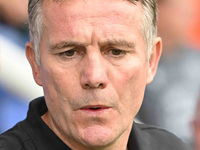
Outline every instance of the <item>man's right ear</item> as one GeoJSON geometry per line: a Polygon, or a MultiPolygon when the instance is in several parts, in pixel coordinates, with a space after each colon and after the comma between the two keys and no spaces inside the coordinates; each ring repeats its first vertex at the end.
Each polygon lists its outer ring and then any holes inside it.
{"type": "Polygon", "coordinates": [[[42,86],[41,77],[40,71],[40,67],[36,60],[34,48],[33,44],[31,42],[27,42],[26,45],[26,56],[31,66],[33,75],[35,81],[38,85],[42,86]]]}

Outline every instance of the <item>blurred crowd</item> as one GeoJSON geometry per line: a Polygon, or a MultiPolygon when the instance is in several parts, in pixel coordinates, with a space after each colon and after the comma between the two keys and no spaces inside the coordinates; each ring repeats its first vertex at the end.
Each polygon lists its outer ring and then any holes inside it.
{"type": "Polygon", "coordinates": [[[188,0],[158,0],[159,17],[158,18],[158,34],[162,37],[163,43],[163,50],[160,62],[159,63],[157,73],[154,80],[151,84],[147,86],[142,107],[137,117],[143,122],[146,123],[161,127],[175,134],[187,143],[192,146],[194,145],[193,127],[191,123],[195,115],[195,111],[199,96],[200,92],[200,53],[198,44],[196,44],[196,41],[191,41],[192,37],[190,34],[193,34],[191,28],[200,18],[196,18],[197,14],[196,5],[194,5],[194,1],[188,0]]]}
{"type": "Polygon", "coordinates": [[[27,21],[27,8],[28,0],[0,0],[0,133],[1,133],[10,128],[17,122],[24,119],[26,117],[26,113],[28,109],[28,104],[29,100],[37,96],[42,95],[42,89],[34,83],[32,76],[31,69],[25,56],[25,42],[29,41],[29,37],[27,21]]]}
{"type": "MultiPolygon", "coordinates": [[[[200,122],[200,102],[197,101],[200,100],[200,40],[200,0],[158,0],[159,15],[158,22],[158,34],[163,38],[163,53],[158,68],[157,74],[153,82],[147,86],[142,108],[137,117],[142,122],[158,126],[172,132],[197,150],[200,150],[200,122]]],[[[29,39],[27,20],[27,6],[28,0],[1,0],[0,3],[0,134],[11,127],[17,122],[25,118],[28,107],[28,102],[32,99],[43,95],[41,87],[37,86],[33,79],[30,66],[29,66],[25,56],[25,44],[29,39]]]]}

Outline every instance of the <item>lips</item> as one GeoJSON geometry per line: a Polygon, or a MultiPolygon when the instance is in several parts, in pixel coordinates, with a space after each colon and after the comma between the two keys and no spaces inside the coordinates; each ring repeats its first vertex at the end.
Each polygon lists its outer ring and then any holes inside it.
{"type": "Polygon", "coordinates": [[[95,113],[99,113],[107,110],[111,108],[110,107],[101,105],[92,105],[90,106],[86,106],[81,108],[80,110],[87,112],[95,113]]]}
{"type": "Polygon", "coordinates": [[[85,106],[80,109],[90,109],[94,110],[99,109],[105,109],[110,108],[110,107],[102,105],[87,105],[89,106],[85,106]]]}

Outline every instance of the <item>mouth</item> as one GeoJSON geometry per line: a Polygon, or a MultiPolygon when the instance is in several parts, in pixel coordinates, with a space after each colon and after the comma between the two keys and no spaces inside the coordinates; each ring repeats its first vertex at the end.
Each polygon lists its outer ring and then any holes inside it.
{"type": "Polygon", "coordinates": [[[89,106],[86,106],[81,108],[82,111],[89,113],[102,113],[107,110],[111,108],[110,107],[101,105],[93,105],[89,106]]]}

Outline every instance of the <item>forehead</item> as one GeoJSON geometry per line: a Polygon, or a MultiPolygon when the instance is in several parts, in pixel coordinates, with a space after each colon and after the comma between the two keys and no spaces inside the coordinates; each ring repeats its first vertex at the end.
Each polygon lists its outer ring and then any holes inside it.
{"type": "MultiPolygon", "coordinates": [[[[129,10],[129,9],[133,10],[132,6],[135,6],[133,5],[140,2],[131,2],[127,0],[44,0],[43,3],[43,9],[48,10],[49,8],[52,12],[54,9],[54,11],[64,7],[67,8],[68,12],[72,12],[73,9],[74,14],[78,12],[82,12],[84,14],[82,15],[89,14],[91,15],[91,12],[94,16],[97,12],[101,12],[104,13],[107,11],[118,12],[118,11],[130,13],[129,10]],[[128,10],[123,10],[126,8],[128,10]],[[74,8],[78,8],[79,9],[74,9],[74,8]],[[92,11],[92,12],[89,11],[93,10],[92,11]]],[[[73,14],[69,14],[70,17],[73,14]]]]}
{"type": "Polygon", "coordinates": [[[100,32],[102,31],[107,32],[112,31],[112,34],[122,26],[132,27],[129,30],[139,27],[143,16],[143,10],[140,2],[135,2],[135,4],[131,2],[124,0],[62,0],[58,1],[52,0],[47,0],[43,2],[42,8],[44,20],[44,24],[47,29],[51,29],[51,31],[56,30],[61,30],[69,35],[73,35],[78,33],[85,33],[91,29],[91,30],[95,28],[100,32]],[[113,26],[113,28],[110,27],[113,26]]]}

